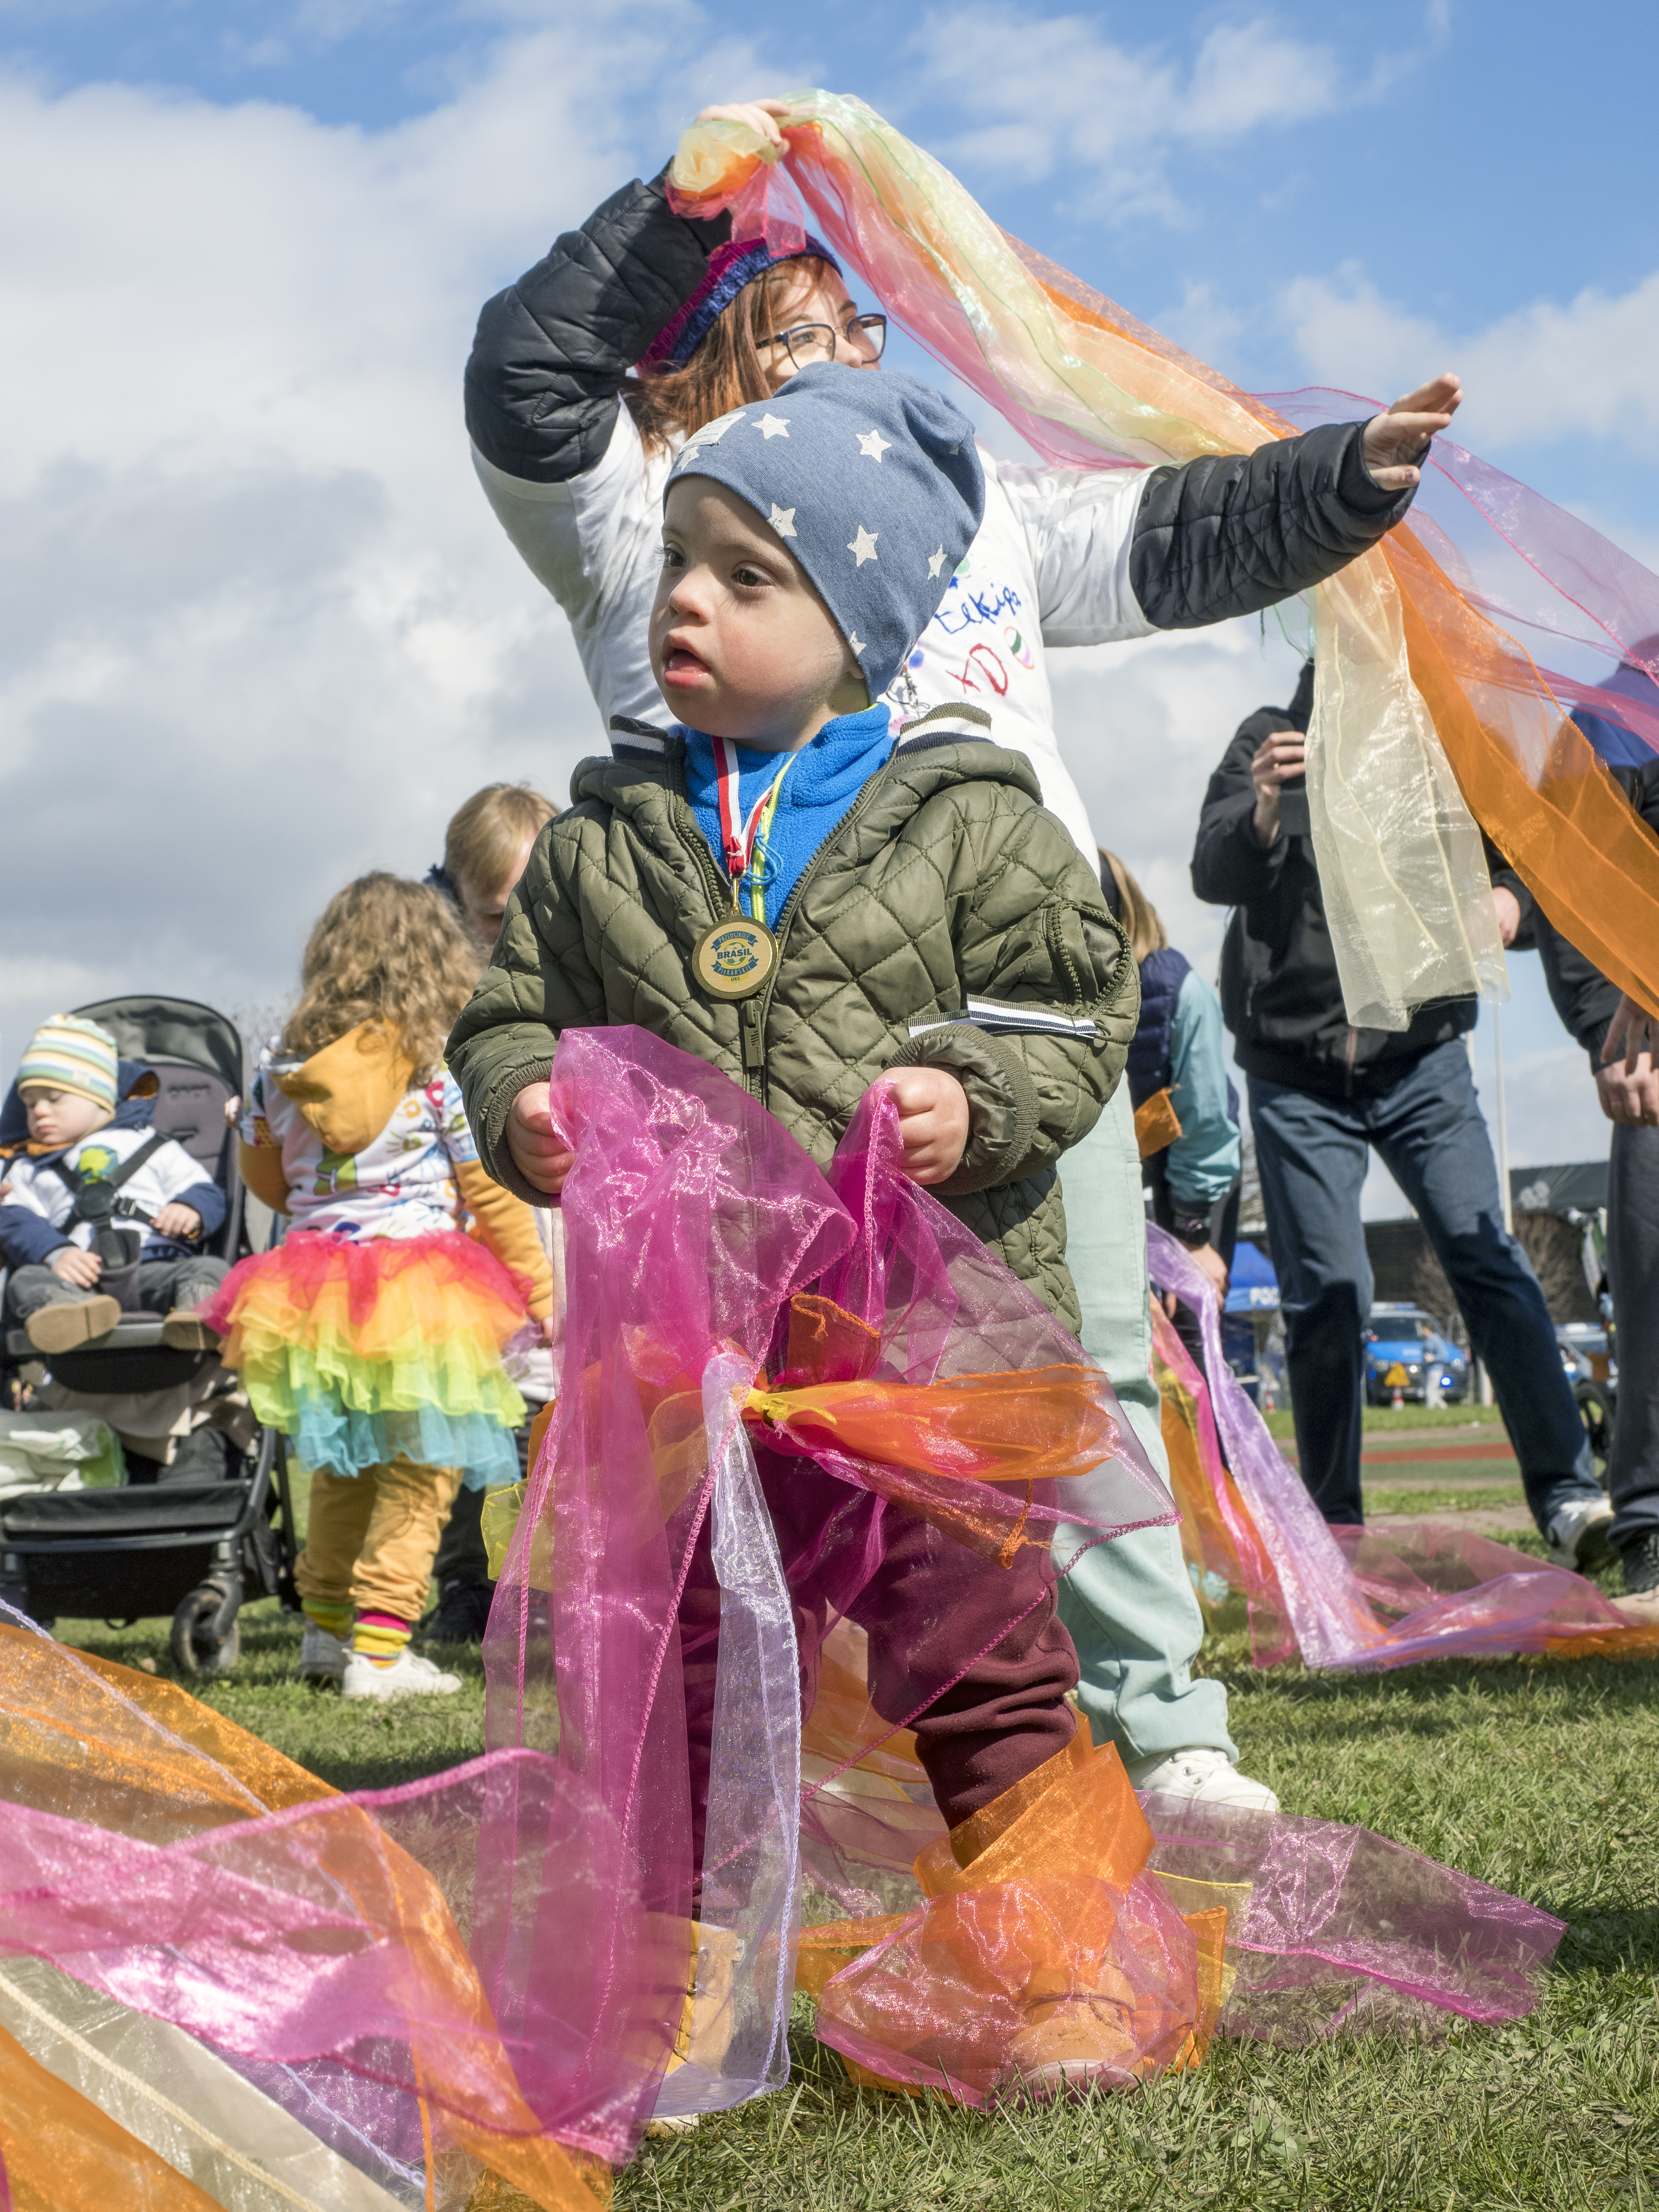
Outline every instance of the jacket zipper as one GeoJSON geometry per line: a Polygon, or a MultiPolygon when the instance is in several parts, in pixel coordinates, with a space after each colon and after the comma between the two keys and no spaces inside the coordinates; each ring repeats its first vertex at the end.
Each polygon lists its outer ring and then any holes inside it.
{"type": "Polygon", "coordinates": [[[1352,1097],[1353,1091],[1358,1030],[1351,1025],[1349,1029],[1345,1057],[1346,1070],[1345,1088],[1345,1096],[1352,1097]]]}
{"type": "MultiPolygon", "coordinates": [[[[765,1101],[765,1029],[773,994],[781,973],[785,941],[797,906],[835,838],[860,818],[890,768],[893,756],[866,783],[849,810],[832,828],[806,862],[773,930],[779,948],[777,963],[760,994],[739,1002],[739,1042],[745,1089],[764,1106],[765,1101]]],[[[679,804],[674,823],[701,866],[711,891],[714,920],[730,905],[730,878],[722,884],[705,838],[690,807],[682,761],[674,762],[674,796],[679,804]]]]}

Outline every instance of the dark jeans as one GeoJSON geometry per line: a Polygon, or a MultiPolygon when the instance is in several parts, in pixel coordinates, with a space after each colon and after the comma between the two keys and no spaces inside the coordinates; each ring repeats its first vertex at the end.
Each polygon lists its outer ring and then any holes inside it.
{"type": "MultiPolygon", "coordinates": [[[[138,1309],[164,1316],[177,1308],[189,1309],[214,1294],[229,1270],[227,1261],[208,1255],[188,1255],[139,1263],[135,1302],[138,1309]]],[[[21,1320],[48,1304],[83,1302],[101,1293],[100,1285],[86,1290],[65,1282],[45,1262],[26,1265],[10,1272],[6,1278],[5,1303],[8,1316],[21,1320]]]]}
{"type": "Polygon", "coordinates": [[[1521,1467],[1528,1502],[1540,1530],[1571,1498],[1599,1495],[1589,1448],[1540,1288],[1519,1245],[1504,1231],[1496,1166],[1463,1043],[1454,1040],[1422,1055],[1384,1092],[1346,1099],[1249,1077],[1249,1097],[1265,1206],[1286,1328],[1288,1366],[1302,1477],[1328,1522],[1359,1525],[1364,1520],[1360,1476],[1363,1344],[1374,1288],[1359,1216],[1361,1190],[1373,1146],[1419,1216],[1454,1291],[1474,1352],[1492,1375],[1503,1418],[1521,1467]]]}
{"type": "Polygon", "coordinates": [[[1608,1487],[1617,1511],[1609,1537],[1617,1548],[1625,1550],[1659,1530],[1659,1129],[1619,1125],[1613,1128],[1608,1192],[1607,1270],[1616,1321],[1619,1378],[1616,1415],[1607,1468],[1608,1487]]]}

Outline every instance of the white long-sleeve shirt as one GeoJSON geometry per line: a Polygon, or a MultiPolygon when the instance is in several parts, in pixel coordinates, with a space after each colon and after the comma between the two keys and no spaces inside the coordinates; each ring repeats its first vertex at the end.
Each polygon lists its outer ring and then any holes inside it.
{"type": "MultiPolygon", "coordinates": [[[[1046,649],[1146,636],[1153,633],[1129,585],[1129,550],[1146,476],[1139,470],[1060,471],[1000,461],[981,447],[987,500],[983,522],[939,609],[886,697],[897,722],[963,699],[992,713],[995,743],[1025,755],[1037,771],[1044,803],[1065,824],[1093,868],[1098,844],[1054,737],[1046,649]]],[[[542,485],[506,474],[474,449],[474,463],[489,501],[520,555],[567,615],[605,730],[616,714],[663,726],[674,719],[652,678],[647,649],[648,619],[660,572],[662,494],[674,452],[647,455],[630,414],[623,405],[605,455],[592,469],[566,482],[542,485]]]]}

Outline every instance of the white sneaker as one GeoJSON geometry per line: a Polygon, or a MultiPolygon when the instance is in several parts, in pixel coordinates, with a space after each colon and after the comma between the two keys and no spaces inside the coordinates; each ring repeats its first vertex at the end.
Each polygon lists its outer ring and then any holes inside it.
{"type": "Polygon", "coordinates": [[[1239,1772],[1221,1749],[1207,1747],[1193,1747],[1125,1763],[1128,1776],[1136,1793],[1183,1798],[1207,1805],[1224,1805],[1264,1814],[1276,1814],[1280,1808],[1275,1794],[1265,1785],[1239,1772]]]}
{"type": "Polygon", "coordinates": [[[453,1694],[461,1687],[460,1677],[441,1671],[432,1662],[405,1646],[389,1665],[381,1666],[365,1655],[353,1652],[347,1657],[341,1689],[343,1698],[390,1701],[411,1696],[453,1694]]]}
{"type": "Polygon", "coordinates": [[[297,1671],[301,1680],[315,1682],[339,1682],[344,1675],[350,1652],[349,1644],[307,1618],[305,1626],[297,1671]]]}
{"type": "Polygon", "coordinates": [[[1604,1563],[1610,1554],[1607,1532],[1614,1515],[1613,1506],[1605,1496],[1573,1498],[1553,1516],[1547,1533],[1551,1547],[1550,1565],[1582,1574],[1604,1563]]]}

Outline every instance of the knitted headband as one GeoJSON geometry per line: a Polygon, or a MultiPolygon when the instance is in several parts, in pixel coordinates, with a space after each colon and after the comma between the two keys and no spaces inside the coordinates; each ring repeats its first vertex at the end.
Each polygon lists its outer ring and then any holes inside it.
{"type": "Polygon", "coordinates": [[[768,269],[793,258],[818,258],[840,271],[840,264],[821,242],[808,235],[801,246],[775,253],[763,238],[728,242],[718,247],[710,257],[704,278],[693,295],[659,331],[636,366],[642,375],[662,374],[684,367],[719,315],[744,289],[768,269]]]}
{"type": "Polygon", "coordinates": [[[778,534],[811,580],[860,661],[872,701],[887,689],[936,611],[978,529],[984,507],[984,480],[970,422],[933,387],[899,373],[819,362],[800,372],[768,400],[732,411],[689,439],[674,463],[664,491],[688,474],[710,477],[738,494],[778,534]]]}
{"type": "Polygon", "coordinates": [[[19,1089],[36,1087],[71,1093],[86,1098],[112,1112],[117,1103],[117,1039],[94,1022],[76,1015],[55,1015],[40,1027],[24,1054],[16,1078],[19,1089]]]}

